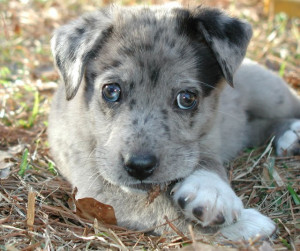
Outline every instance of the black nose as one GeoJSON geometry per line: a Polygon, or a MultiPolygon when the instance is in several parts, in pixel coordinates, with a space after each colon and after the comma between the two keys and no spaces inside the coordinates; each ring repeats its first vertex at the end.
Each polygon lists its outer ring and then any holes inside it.
{"type": "Polygon", "coordinates": [[[143,180],[152,175],[154,171],[157,166],[158,162],[157,158],[153,155],[149,154],[136,154],[132,155],[128,155],[124,160],[124,167],[128,174],[140,180],[143,180]]]}

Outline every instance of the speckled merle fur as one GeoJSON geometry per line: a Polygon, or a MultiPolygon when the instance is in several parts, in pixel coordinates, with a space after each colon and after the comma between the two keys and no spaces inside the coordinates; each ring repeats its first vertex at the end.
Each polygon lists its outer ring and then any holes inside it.
{"type": "MultiPolygon", "coordinates": [[[[165,214],[171,219],[179,217],[178,226],[182,231],[186,231],[186,220],[177,204],[168,193],[162,193],[146,208],[147,190],[154,184],[158,184],[162,187],[171,182],[180,182],[199,170],[209,170],[227,182],[227,175],[222,163],[234,156],[244,147],[252,144],[252,137],[256,143],[266,139],[268,133],[258,140],[251,126],[256,120],[247,123],[247,112],[256,115],[262,110],[245,103],[251,96],[257,105],[266,100],[255,100],[255,95],[249,91],[238,93],[244,79],[251,79],[244,73],[239,79],[234,76],[243,59],[253,31],[248,23],[229,17],[219,10],[206,8],[198,8],[190,10],[179,7],[123,7],[113,6],[88,14],[61,27],[54,34],[51,45],[54,59],[63,83],[59,86],[53,102],[49,123],[49,139],[53,156],[61,173],[78,189],[78,197],[93,197],[114,207],[120,225],[137,229],[150,228],[157,224],[163,223],[165,214]],[[141,155],[151,156],[155,161],[155,167],[147,177],[134,177],[125,163],[126,157],[141,155]],[[196,104],[190,109],[183,110],[178,104],[177,95],[185,91],[196,94],[196,104]],[[120,97],[112,103],[104,98],[103,87],[116,83],[120,89],[120,97]],[[236,86],[236,90],[232,89],[227,83],[236,86]]],[[[295,113],[298,102],[286,94],[283,101],[282,116],[295,113]]],[[[223,222],[223,218],[218,215],[216,222],[223,222]]],[[[276,101],[277,97],[273,95],[272,100],[276,101]]],[[[262,82],[254,81],[257,86],[262,82]]],[[[244,86],[250,86],[249,81],[244,86]]]]}

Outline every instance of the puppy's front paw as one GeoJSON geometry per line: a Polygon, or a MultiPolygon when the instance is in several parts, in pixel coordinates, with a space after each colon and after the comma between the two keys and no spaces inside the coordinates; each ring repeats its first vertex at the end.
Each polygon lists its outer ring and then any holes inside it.
{"type": "Polygon", "coordinates": [[[254,209],[242,209],[241,216],[237,222],[231,225],[225,227],[220,230],[223,236],[231,240],[240,240],[242,239],[247,240],[251,238],[258,237],[269,237],[274,234],[276,230],[276,226],[274,222],[269,218],[263,215],[254,209]]]}
{"type": "Polygon", "coordinates": [[[202,226],[225,225],[233,224],[240,216],[243,206],[242,202],[236,195],[229,185],[216,174],[212,172],[204,170],[200,170],[186,178],[183,182],[176,185],[173,190],[174,192],[174,199],[188,219],[201,223],[202,226]]]}
{"type": "Polygon", "coordinates": [[[291,124],[289,129],[284,132],[279,138],[277,142],[276,148],[277,150],[277,155],[281,156],[285,156],[300,155],[300,120],[297,120],[291,124]]]}

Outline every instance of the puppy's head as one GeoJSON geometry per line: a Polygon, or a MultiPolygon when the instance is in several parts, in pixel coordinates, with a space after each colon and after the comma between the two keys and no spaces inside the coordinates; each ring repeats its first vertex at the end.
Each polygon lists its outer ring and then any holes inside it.
{"type": "Polygon", "coordinates": [[[251,34],[251,27],[246,23],[227,16],[218,10],[201,8],[191,11],[179,8],[128,8],[110,7],[85,16],[57,30],[52,40],[52,50],[55,62],[65,86],[66,99],[70,102],[81,102],[89,119],[87,127],[97,143],[94,149],[98,173],[109,182],[126,187],[138,187],[140,183],[165,183],[185,177],[198,167],[204,156],[216,155],[213,138],[214,120],[218,103],[218,96],[224,81],[232,85],[233,74],[243,59],[251,34]]]}

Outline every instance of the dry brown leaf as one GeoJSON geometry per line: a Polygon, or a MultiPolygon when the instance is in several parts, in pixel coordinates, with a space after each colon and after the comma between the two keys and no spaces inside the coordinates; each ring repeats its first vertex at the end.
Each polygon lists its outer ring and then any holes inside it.
{"type": "Polygon", "coordinates": [[[13,155],[6,151],[1,151],[0,149],[0,179],[5,179],[9,177],[10,173],[10,169],[13,165],[14,164],[9,161],[9,159],[14,156],[13,155]]]}
{"type": "Polygon", "coordinates": [[[284,76],[285,81],[287,82],[295,88],[298,89],[296,88],[300,88],[300,77],[296,74],[298,73],[292,72],[289,73],[284,76]]]}
{"type": "Polygon", "coordinates": [[[83,198],[75,201],[76,209],[76,214],[81,217],[92,220],[96,219],[101,222],[108,224],[116,225],[117,223],[113,207],[109,205],[105,204],[102,203],[92,198],[83,198]]]}
{"type": "Polygon", "coordinates": [[[148,191],[148,195],[146,204],[147,206],[151,204],[159,195],[161,192],[160,185],[154,185],[151,190],[148,191]]]}
{"type": "MultiPolygon", "coordinates": [[[[69,198],[67,202],[69,209],[73,210],[71,211],[76,211],[75,198],[71,197],[73,198],[69,198]]],[[[73,194],[72,195],[73,197],[73,194]]]]}
{"type": "Polygon", "coordinates": [[[106,224],[117,225],[117,221],[116,219],[114,210],[112,206],[102,203],[98,201],[93,198],[82,198],[77,200],[76,201],[75,196],[77,192],[77,188],[76,187],[72,195],[76,208],[76,214],[80,217],[94,221],[95,218],[99,221],[106,224]]]}

